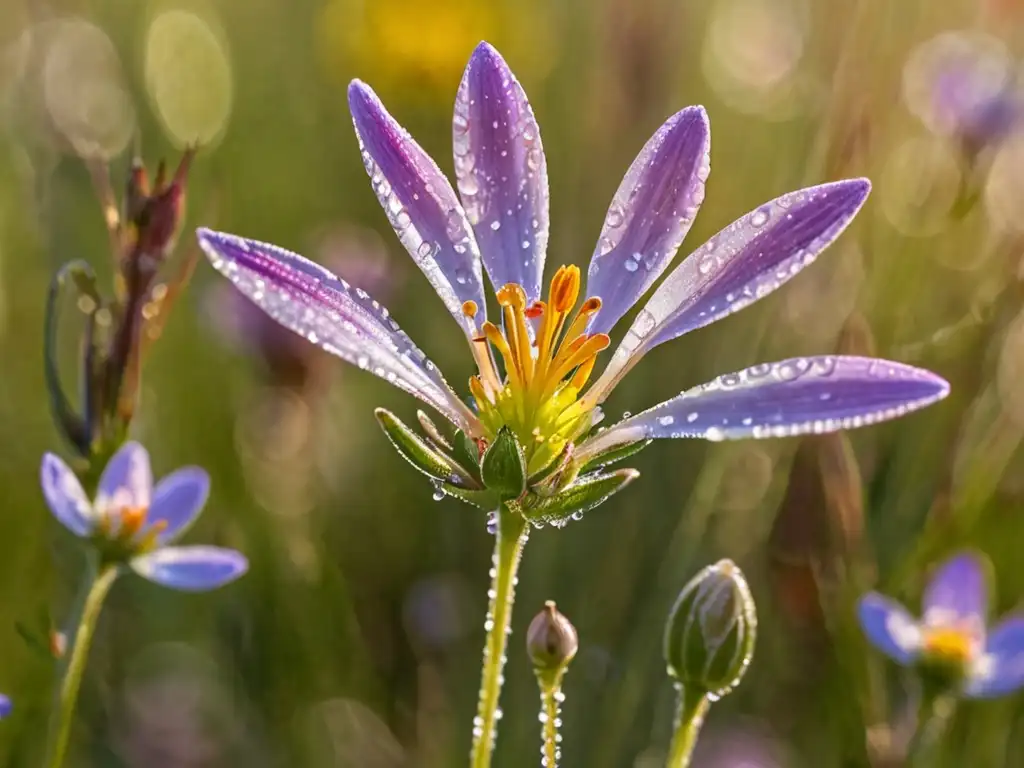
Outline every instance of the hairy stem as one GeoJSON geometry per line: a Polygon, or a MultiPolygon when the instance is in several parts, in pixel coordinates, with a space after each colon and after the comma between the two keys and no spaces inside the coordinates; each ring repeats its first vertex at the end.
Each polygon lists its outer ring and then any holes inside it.
{"type": "Polygon", "coordinates": [[[51,718],[47,765],[51,768],[59,768],[63,765],[69,741],[79,690],[86,666],[93,634],[105,599],[119,572],[117,564],[103,565],[89,587],[77,628],[74,632],[72,645],[63,675],[56,704],[56,711],[51,718]]]}
{"type": "Polygon", "coordinates": [[[703,722],[710,705],[710,700],[705,692],[680,685],[679,689],[677,715],[674,733],[669,752],[666,768],[687,768],[690,764],[692,753],[696,745],[703,722]]]}
{"type": "Polygon", "coordinates": [[[561,691],[561,683],[562,673],[558,673],[554,679],[549,680],[543,675],[538,672],[538,681],[540,690],[541,702],[542,744],[542,768],[556,768],[560,758],[559,738],[558,731],[560,724],[560,704],[565,699],[561,691]]]}
{"type": "Polygon", "coordinates": [[[484,654],[478,712],[474,720],[471,759],[471,768],[487,768],[490,764],[494,746],[503,668],[505,662],[507,638],[512,614],[516,576],[523,548],[528,537],[529,526],[519,513],[503,503],[498,512],[498,522],[494,550],[488,613],[485,625],[487,632],[484,654]]]}

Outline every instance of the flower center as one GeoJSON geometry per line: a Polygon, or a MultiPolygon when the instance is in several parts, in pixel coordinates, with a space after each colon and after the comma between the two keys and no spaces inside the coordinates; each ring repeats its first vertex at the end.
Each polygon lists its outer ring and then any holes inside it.
{"type": "Polygon", "coordinates": [[[933,659],[958,664],[966,664],[974,657],[976,644],[974,636],[968,632],[956,627],[942,627],[925,631],[922,641],[923,653],[933,659]]]}
{"type": "MultiPolygon", "coordinates": [[[[488,321],[482,323],[472,348],[480,372],[468,382],[476,401],[481,422],[492,439],[503,425],[511,428],[526,451],[528,472],[532,475],[550,465],[570,442],[591,428],[592,407],[577,400],[591,374],[598,354],[610,344],[608,334],[586,334],[589,319],[602,307],[598,297],[587,298],[574,313],[580,291],[580,272],[577,266],[561,266],[552,278],[547,301],[537,301],[531,306],[526,306],[526,293],[519,284],[509,283],[495,293],[502,312],[502,328],[488,321]],[[500,358],[504,375],[500,373],[492,352],[500,358]]],[[[472,320],[479,310],[474,302],[466,302],[462,310],[472,320]]]]}
{"type": "Polygon", "coordinates": [[[126,553],[146,551],[155,547],[157,537],[167,526],[167,522],[163,519],[147,525],[149,507],[124,507],[103,512],[97,524],[96,535],[117,550],[123,549],[126,553]]]}

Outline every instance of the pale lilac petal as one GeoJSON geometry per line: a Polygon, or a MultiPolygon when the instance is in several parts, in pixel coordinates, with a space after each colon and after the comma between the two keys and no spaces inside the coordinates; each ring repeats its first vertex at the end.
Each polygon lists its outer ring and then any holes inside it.
{"type": "Polygon", "coordinates": [[[224,585],[238,578],[248,570],[248,563],[245,557],[235,550],[210,546],[199,545],[183,547],[165,547],[131,560],[131,566],[138,574],[151,581],[171,588],[186,591],[207,591],[224,585]]]}
{"type": "Polygon", "coordinates": [[[790,193],[760,207],[724,229],[684,260],[658,288],[637,316],[593,390],[593,396],[598,402],[604,399],[621,377],[647,352],[659,344],[716,321],[771,293],[814,261],[818,254],[839,236],[861,207],[871,189],[867,179],[854,179],[826,184],[790,193]]]}
{"type": "Polygon", "coordinates": [[[162,527],[157,536],[158,543],[164,544],[182,535],[198,516],[209,497],[210,481],[208,473],[199,467],[185,467],[174,472],[162,479],[155,487],[152,502],[147,519],[148,526],[158,525],[162,527]]]}
{"type": "Polygon", "coordinates": [[[902,605],[876,593],[869,593],[858,601],[857,610],[859,622],[866,637],[876,649],[901,664],[908,664],[916,657],[921,644],[921,631],[916,622],[902,605]]]}
{"type": "Polygon", "coordinates": [[[973,698],[990,698],[1008,694],[1024,687],[1024,616],[1015,616],[1003,620],[989,633],[979,671],[967,687],[966,694],[973,698]]]}
{"type": "Polygon", "coordinates": [[[927,371],[898,363],[869,358],[840,356],[824,356],[790,359],[771,364],[756,365],[739,372],[723,375],[708,383],[685,391],[672,399],[614,425],[578,448],[577,455],[591,455],[612,446],[650,438],[702,438],[712,440],[795,436],[808,433],[819,434],[860,427],[895,418],[944,398],[950,389],[946,381],[927,371]]]}
{"type": "Polygon", "coordinates": [[[704,185],[710,171],[710,129],[706,112],[700,106],[686,108],[669,118],[645,145],[630,167],[614,196],[589,267],[586,295],[601,297],[602,308],[591,323],[590,333],[609,332],[617,322],[644,294],[669,265],[693,222],[704,196],[704,185]]]}
{"type": "Polygon", "coordinates": [[[457,94],[453,124],[453,148],[458,189],[469,220],[473,226],[484,264],[493,285],[498,288],[508,283],[517,283],[523,287],[530,303],[539,299],[549,231],[549,198],[546,162],[537,123],[523,89],[499,53],[487,43],[481,43],[471,57],[457,94]]]}
{"type": "Polygon", "coordinates": [[[477,322],[485,320],[485,306],[480,255],[469,221],[450,184],[436,164],[386,110],[371,88],[356,79],[348,88],[349,104],[364,163],[374,190],[397,235],[457,321],[471,337],[476,334],[476,326],[463,312],[463,303],[472,299],[478,307],[477,322]]]}
{"type": "Polygon", "coordinates": [[[92,528],[94,517],[92,506],[75,474],[62,459],[51,453],[46,453],[43,458],[41,468],[41,487],[47,503],[57,520],[77,536],[83,537],[88,535],[92,528]]]}
{"type": "Polygon", "coordinates": [[[146,449],[139,443],[131,441],[124,444],[108,462],[99,480],[95,508],[99,514],[111,513],[125,509],[146,509],[150,506],[153,483],[149,455],[146,449]]]}
{"type": "Polygon", "coordinates": [[[963,553],[954,556],[940,565],[930,579],[922,597],[923,624],[934,627],[954,626],[973,629],[977,632],[983,631],[988,608],[987,601],[987,576],[984,563],[979,557],[971,553],[963,553]]]}
{"type": "Polygon", "coordinates": [[[374,373],[431,405],[457,425],[467,427],[473,418],[451,390],[438,370],[399,328],[387,311],[363,291],[350,285],[316,264],[279,247],[205,229],[198,229],[198,238],[212,265],[229,278],[240,291],[276,321],[333,354],[374,373]]]}

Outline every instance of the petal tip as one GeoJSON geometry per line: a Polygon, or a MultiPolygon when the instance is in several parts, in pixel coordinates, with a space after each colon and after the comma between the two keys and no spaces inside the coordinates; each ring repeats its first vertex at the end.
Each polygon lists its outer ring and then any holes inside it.
{"type": "Polygon", "coordinates": [[[478,61],[483,61],[492,65],[496,64],[500,66],[505,64],[504,60],[499,51],[493,45],[483,39],[478,43],[470,57],[470,63],[478,61]]]}

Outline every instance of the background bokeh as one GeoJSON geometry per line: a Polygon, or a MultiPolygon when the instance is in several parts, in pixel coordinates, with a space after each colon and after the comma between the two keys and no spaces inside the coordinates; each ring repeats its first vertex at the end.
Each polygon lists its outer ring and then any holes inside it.
{"type": "MultiPolygon", "coordinates": [[[[579,630],[582,648],[567,677],[563,753],[566,767],[661,766],[671,729],[673,697],[660,649],[663,619],[681,585],[704,564],[730,556],[749,574],[762,626],[752,672],[734,694],[712,709],[696,766],[893,766],[913,714],[908,676],[869,652],[851,618],[856,594],[874,586],[915,605],[929,567],[956,547],[979,546],[996,564],[999,612],[1024,601],[1024,271],[1024,134],[1013,124],[1024,42],[1024,4],[1018,0],[560,0],[79,0],[1,0],[0,5],[0,689],[16,698],[16,714],[0,725],[0,759],[12,766],[38,765],[53,665],[23,642],[13,625],[66,614],[81,563],[80,552],[45,510],[36,478],[43,451],[64,449],[46,408],[42,356],[43,307],[50,276],[67,259],[86,258],[105,276],[113,264],[87,165],[107,160],[119,187],[134,146],[148,162],[176,158],[186,141],[203,144],[190,176],[188,217],[176,260],[188,258],[194,226],[205,225],[279,243],[321,261],[378,296],[454,384],[471,373],[459,331],[394,237],[367,184],[346,107],[345,84],[362,77],[448,172],[451,110],[462,67],[479,39],[500,48],[529,94],[542,129],[552,189],[550,264],[587,263],[611,195],[640,146],[668,115],[687,104],[705,104],[713,126],[712,169],[703,209],[682,253],[763,201],[800,186],[857,174],[872,177],[875,191],[851,229],[813,266],[764,302],[652,353],[612,396],[610,411],[637,410],[720,373],[789,355],[835,351],[871,353],[935,369],[954,384],[949,400],[907,418],[846,436],[732,443],[665,442],[634,459],[642,479],[579,523],[534,533],[521,572],[496,765],[538,765],[537,691],[522,647],[524,628],[545,599],[554,599],[579,630]]],[[[214,480],[210,506],[191,538],[236,546],[251,558],[251,573],[227,589],[200,596],[177,595],[131,577],[119,582],[104,613],[83,694],[74,765],[179,768],[222,766],[457,766],[466,764],[479,673],[491,540],[482,514],[453,500],[432,501],[430,485],[393,453],[372,417],[377,404],[413,420],[416,404],[380,380],[325,357],[264,325],[203,262],[148,357],[135,435],[150,447],[158,475],[189,462],[207,467],[214,480]]],[[[946,766],[1024,766],[1024,696],[963,706],[947,739],[946,766]]],[[[73,370],[74,335],[68,326],[66,371],[73,370]]]]}

